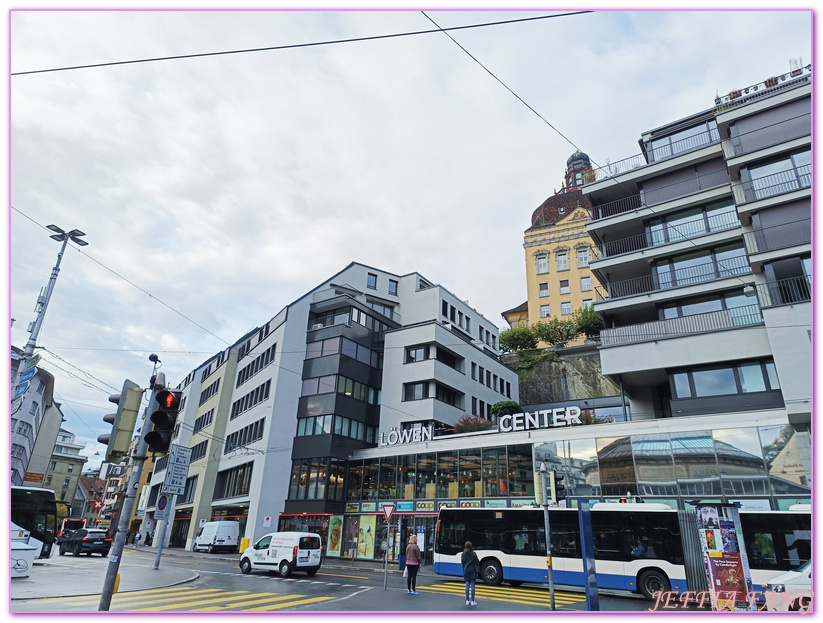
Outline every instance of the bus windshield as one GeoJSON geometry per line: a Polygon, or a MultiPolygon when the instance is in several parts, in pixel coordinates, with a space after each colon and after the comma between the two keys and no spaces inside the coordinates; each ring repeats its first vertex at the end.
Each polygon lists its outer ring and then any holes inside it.
{"type": "Polygon", "coordinates": [[[11,521],[14,526],[30,532],[31,538],[43,543],[39,558],[49,558],[56,538],[58,525],[58,507],[60,511],[60,519],[68,513],[67,505],[63,502],[57,503],[53,490],[30,487],[20,487],[12,486],[11,491],[11,521]]]}

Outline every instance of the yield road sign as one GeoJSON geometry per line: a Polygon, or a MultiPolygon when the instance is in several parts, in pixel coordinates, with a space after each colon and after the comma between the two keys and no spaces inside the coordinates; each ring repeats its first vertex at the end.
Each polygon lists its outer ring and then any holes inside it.
{"type": "Polygon", "coordinates": [[[390,518],[395,508],[395,504],[384,504],[382,508],[387,522],[390,518]]]}

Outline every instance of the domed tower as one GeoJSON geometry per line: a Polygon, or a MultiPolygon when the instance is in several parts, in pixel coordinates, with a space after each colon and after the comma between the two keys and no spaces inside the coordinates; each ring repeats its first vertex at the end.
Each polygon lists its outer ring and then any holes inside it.
{"type": "Polygon", "coordinates": [[[589,156],[578,150],[567,159],[567,167],[565,177],[565,192],[580,189],[584,183],[593,181],[593,174],[589,156]]]}

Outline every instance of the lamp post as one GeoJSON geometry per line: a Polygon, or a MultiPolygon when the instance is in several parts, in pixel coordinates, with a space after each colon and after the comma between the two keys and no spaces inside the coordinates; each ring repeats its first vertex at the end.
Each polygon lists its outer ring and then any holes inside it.
{"type": "Polygon", "coordinates": [[[12,386],[13,390],[19,376],[22,372],[26,362],[32,357],[36,343],[51,296],[55,285],[64,251],[69,240],[80,246],[87,246],[88,242],[80,238],[86,234],[76,228],[68,232],[55,225],[51,224],[46,227],[55,233],[49,237],[63,243],[57,258],[57,262],[52,271],[45,293],[38,298],[36,311],[37,317],[33,324],[29,337],[19,362],[12,386]]]}
{"type": "Polygon", "coordinates": [[[545,462],[541,462],[539,470],[541,477],[543,492],[543,505],[546,545],[546,558],[550,596],[550,607],[552,611],[556,611],[555,600],[551,544],[551,539],[549,515],[549,492],[547,486],[547,475],[548,471],[545,462]]]}

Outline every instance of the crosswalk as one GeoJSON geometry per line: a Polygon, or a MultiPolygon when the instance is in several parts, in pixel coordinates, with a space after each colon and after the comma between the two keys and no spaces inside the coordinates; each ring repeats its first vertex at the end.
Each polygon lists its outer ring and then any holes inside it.
{"type": "MultiPolygon", "coordinates": [[[[264,592],[210,588],[199,589],[191,586],[185,586],[114,594],[111,601],[110,611],[147,612],[179,611],[196,612],[219,611],[271,611],[327,601],[334,598],[329,596],[310,597],[304,594],[290,594],[286,595],[270,592],[264,592]]],[[[42,600],[37,600],[41,603],[59,602],[64,610],[87,611],[96,610],[100,600],[99,596],[65,597],[42,600]]]]}
{"type": "MultiPolygon", "coordinates": [[[[532,605],[550,605],[550,597],[548,588],[537,588],[501,586],[490,586],[477,583],[475,596],[478,601],[485,600],[532,605]]],[[[452,594],[465,600],[465,582],[459,581],[447,581],[435,585],[427,586],[418,586],[418,591],[426,591],[444,594],[452,594]]],[[[560,591],[555,591],[555,603],[557,608],[586,601],[585,594],[560,591]]]]}

